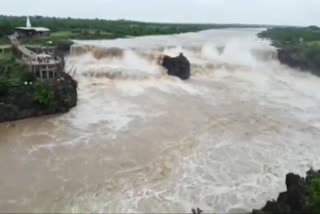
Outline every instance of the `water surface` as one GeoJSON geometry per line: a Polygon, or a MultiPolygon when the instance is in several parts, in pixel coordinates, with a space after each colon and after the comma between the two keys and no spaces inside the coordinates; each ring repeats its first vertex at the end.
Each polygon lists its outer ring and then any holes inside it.
{"type": "Polygon", "coordinates": [[[67,60],[67,67],[76,69],[75,77],[79,82],[79,105],[67,114],[30,119],[16,122],[14,128],[7,123],[0,124],[0,209],[5,212],[190,212],[192,207],[200,207],[207,212],[240,212],[262,207],[265,201],[276,197],[285,188],[284,181],[285,174],[290,171],[302,174],[311,167],[320,168],[319,148],[320,126],[320,79],[310,74],[299,72],[282,65],[276,60],[276,53],[269,43],[256,38],[259,29],[248,29],[244,30],[226,29],[167,36],[154,36],[106,41],[78,41],[67,60]],[[168,77],[158,63],[163,54],[175,56],[182,51],[192,63],[192,78],[186,82],[173,77],[168,77]]]}

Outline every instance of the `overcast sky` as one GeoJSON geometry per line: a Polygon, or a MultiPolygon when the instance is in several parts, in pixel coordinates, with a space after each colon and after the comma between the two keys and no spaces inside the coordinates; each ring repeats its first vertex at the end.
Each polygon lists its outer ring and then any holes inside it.
{"type": "Polygon", "coordinates": [[[0,0],[0,14],[11,15],[37,15],[63,17],[95,18],[112,19],[128,19],[144,21],[167,22],[183,22],[206,23],[237,23],[260,24],[299,25],[316,25],[320,26],[320,0],[0,0]]]}

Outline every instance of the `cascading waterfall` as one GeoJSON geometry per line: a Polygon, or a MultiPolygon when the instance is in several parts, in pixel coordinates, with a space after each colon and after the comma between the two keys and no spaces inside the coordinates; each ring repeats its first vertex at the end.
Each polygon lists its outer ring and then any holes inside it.
{"type": "Polygon", "coordinates": [[[276,59],[277,53],[268,41],[258,39],[256,35],[262,29],[223,29],[176,35],[144,37],[103,41],[77,41],[66,60],[67,69],[76,69],[75,77],[79,83],[79,105],[67,114],[18,121],[14,129],[6,124],[0,124],[0,169],[2,173],[0,180],[0,206],[4,212],[109,212],[120,213],[131,212],[162,213],[191,212],[192,207],[199,207],[208,212],[246,212],[263,206],[265,201],[276,197],[280,191],[285,189],[283,178],[288,171],[304,174],[310,167],[320,168],[318,139],[320,135],[320,94],[320,79],[306,72],[300,72],[280,64],[276,59]],[[182,52],[191,62],[192,78],[186,82],[168,75],[160,63],[164,55],[176,56],[182,52]]]}

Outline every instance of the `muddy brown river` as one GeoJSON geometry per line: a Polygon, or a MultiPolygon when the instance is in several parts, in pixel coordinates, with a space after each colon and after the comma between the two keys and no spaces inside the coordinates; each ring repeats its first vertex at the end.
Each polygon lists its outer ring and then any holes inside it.
{"type": "Polygon", "coordinates": [[[190,212],[192,207],[200,207],[206,212],[243,212],[262,207],[267,200],[274,198],[285,188],[284,178],[288,171],[303,174],[311,167],[320,168],[320,142],[320,79],[310,74],[294,70],[280,64],[276,59],[276,50],[266,41],[258,39],[256,35],[262,29],[226,29],[167,36],[153,36],[105,41],[77,41],[66,61],[69,69],[76,69],[75,77],[79,83],[79,105],[66,114],[29,119],[15,122],[15,128],[8,123],[0,123],[0,211],[5,212],[56,212],[60,213],[79,212],[135,212],[151,212],[156,213],[190,212]],[[192,63],[192,78],[186,82],[173,77],[168,77],[158,63],[162,54],[177,56],[181,51],[192,63]]]}

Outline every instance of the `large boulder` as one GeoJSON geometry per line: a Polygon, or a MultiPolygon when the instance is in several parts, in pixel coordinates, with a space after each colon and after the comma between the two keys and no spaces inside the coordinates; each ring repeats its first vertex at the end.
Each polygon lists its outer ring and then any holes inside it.
{"type": "Polygon", "coordinates": [[[176,76],[182,79],[182,80],[186,80],[190,78],[190,63],[186,57],[181,53],[180,55],[176,57],[164,56],[162,63],[163,66],[168,70],[168,74],[174,76],[176,76]]]}

